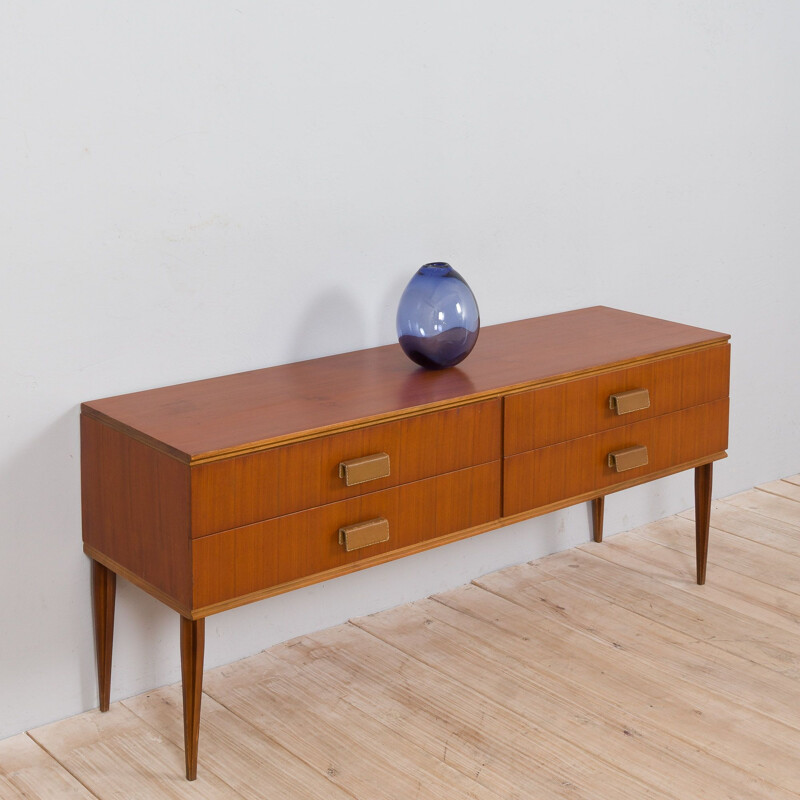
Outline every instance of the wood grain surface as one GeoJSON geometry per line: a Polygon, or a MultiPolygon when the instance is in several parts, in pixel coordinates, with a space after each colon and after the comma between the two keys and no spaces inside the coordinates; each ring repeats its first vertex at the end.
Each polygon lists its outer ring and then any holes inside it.
{"type": "MultiPolygon", "coordinates": [[[[101,708],[108,708],[113,598],[113,572],[131,580],[180,612],[186,778],[196,780],[201,705],[204,616],[471,535],[575,502],[593,499],[595,538],[602,538],[603,495],[680,469],[702,467],[698,474],[711,475],[705,462],[722,457],[727,446],[729,350],[726,335],[599,307],[486,328],[465,367],[432,373],[412,367],[395,345],[84,403],[81,414],[84,546],[94,563],[101,708]],[[348,487],[339,474],[341,461],[382,460],[379,477],[348,487]],[[644,389],[650,393],[650,406],[623,417],[610,412],[609,394],[644,389]],[[609,451],[649,451],[647,464],[619,473],[608,466],[609,451]],[[378,522],[382,535],[340,539],[340,529],[355,531],[378,522]]],[[[699,489],[698,572],[703,578],[711,486],[707,480],[699,489]]],[[[599,781],[621,797],[650,797],[639,782],[616,773],[599,781]]],[[[773,503],[794,502],[773,494],[773,503]]],[[[490,796],[474,787],[469,796],[490,796]]]]}
{"type": "Polygon", "coordinates": [[[705,584],[710,527],[710,521],[712,494],[713,464],[709,463],[695,469],[696,558],[697,578],[697,583],[701,585],[705,584]]]}
{"type": "Polygon", "coordinates": [[[237,796],[228,784],[215,775],[201,772],[196,782],[187,782],[184,776],[184,748],[174,744],[158,730],[148,726],[142,727],[140,718],[118,703],[113,703],[109,712],[91,711],[72,720],[65,720],[31,731],[30,736],[82,783],[95,797],[117,800],[147,800],[158,798],[173,800],[229,800],[237,796]]]}
{"type": "Polygon", "coordinates": [[[502,458],[501,401],[497,399],[417,416],[220,461],[196,465],[192,469],[192,536],[197,537],[357,496],[502,458]],[[390,456],[390,476],[348,487],[338,473],[339,462],[383,452],[390,456]]]}
{"type": "Polygon", "coordinates": [[[81,473],[83,540],[85,544],[135,574],[183,607],[191,604],[190,491],[189,467],[95,419],[81,415],[81,473]]]}
{"type": "Polygon", "coordinates": [[[83,413],[99,418],[186,462],[227,456],[402,415],[411,415],[429,408],[489,397],[512,388],[521,388],[727,341],[729,335],[599,306],[482,328],[472,355],[456,368],[431,373],[415,366],[404,355],[397,344],[83,403],[83,413]]]}
{"type": "Polygon", "coordinates": [[[504,490],[503,513],[508,516],[614,485],[632,479],[715,454],[727,448],[729,400],[720,400],[596,434],[504,458],[504,490]],[[608,452],[643,444],[648,450],[649,464],[619,473],[607,465],[608,452]]]}
{"type": "Polygon", "coordinates": [[[200,723],[205,639],[205,619],[194,620],[180,617],[180,645],[184,724],[184,754],[186,778],[190,781],[196,780],[200,723]]]}
{"type": "Polygon", "coordinates": [[[0,799],[9,800],[39,798],[57,800],[61,798],[70,798],[74,800],[94,800],[95,796],[82,785],[48,753],[24,733],[0,741],[0,799]]]}
{"type": "Polygon", "coordinates": [[[511,395],[504,399],[504,451],[507,456],[614,428],[726,397],[729,391],[730,345],[722,345],[707,349],[624,369],[511,395]],[[650,408],[620,415],[609,408],[610,394],[641,388],[649,389],[650,408]]]}
{"type": "Polygon", "coordinates": [[[794,800],[800,795],[800,707],[796,701],[800,650],[800,559],[796,500],[774,503],[785,487],[769,484],[712,505],[712,534],[707,585],[695,585],[695,527],[690,512],[476,579],[474,584],[285,643],[250,658],[206,672],[198,781],[188,785],[183,778],[183,729],[180,686],[167,687],[112,705],[109,713],[88,712],[0,742],[0,798],[168,798],[326,800],[406,800],[410,797],[524,800],[528,798],[794,800]]]}
{"type": "Polygon", "coordinates": [[[201,608],[314,574],[322,580],[326,571],[374,556],[495,520],[500,516],[500,460],[381,491],[194,540],[194,608],[201,608]],[[338,540],[338,528],[382,516],[389,521],[390,537],[388,541],[347,553],[338,540]]]}
{"type": "MultiPolygon", "coordinates": [[[[259,731],[248,721],[237,716],[205,693],[202,714],[203,743],[200,775],[207,771],[216,775],[228,785],[224,800],[235,800],[239,797],[252,800],[354,800],[352,795],[337,787],[324,769],[316,771],[303,762],[298,756],[287,750],[272,737],[259,731]]],[[[169,687],[125,700],[123,705],[173,743],[183,748],[184,733],[181,721],[182,701],[180,687],[169,687]]]]}
{"type": "Polygon", "coordinates": [[[116,574],[98,561],[92,560],[92,594],[97,672],[99,693],[99,709],[104,712],[109,710],[112,662],[116,588],[116,574]]]}
{"type": "MultiPolygon", "coordinates": [[[[575,702],[581,707],[595,708],[607,702],[614,708],[603,713],[606,718],[628,718],[628,724],[619,726],[616,736],[633,739],[646,738],[644,731],[659,728],[693,745],[696,751],[744,768],[743,781],[748,772],[794,792],[800,785],[794,750],[797,732],[692,683],[688,675],[659,669],[658,656],[643,662],[625,648],[538,612],[533,616],[515,603],[480,594],[478,587],[466,587],[437,597],[351,622],[408,655],[432,666],[465,685],[522,712],[527,717],[543,692],[555,693],[564,705],[575,702]]],[[[599,788],[578,793],[584,797],[618,797],[617,791],[599,788]]],[[[758,793],[756,787],[740,785],[733,796],[744,799],[758,793]]]]}

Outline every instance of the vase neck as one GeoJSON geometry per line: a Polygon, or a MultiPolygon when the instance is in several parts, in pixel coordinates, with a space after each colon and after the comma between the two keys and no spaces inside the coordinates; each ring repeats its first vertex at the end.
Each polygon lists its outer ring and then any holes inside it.
{"type": "Polygon", "coordinates": [[[454,269],[446,262],[433,262],[423,265],[419,270],[419,274],[444,277],[452,273],[454,269]]]}

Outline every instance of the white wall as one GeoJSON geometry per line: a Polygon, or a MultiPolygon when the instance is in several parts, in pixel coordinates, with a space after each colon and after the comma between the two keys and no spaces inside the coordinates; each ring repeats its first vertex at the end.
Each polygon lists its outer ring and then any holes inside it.
{"type": "MultiPolygon", "coordinates": [[[[731,458],[717,466],[715,494],[722,495],[800,470],[798,255],[800,251],[800,66],[797,3],[688,0],[684,2],[416,1],[240,2],[4,2],[0,16],[0,377],[0,738],[96,705],[88,564],[80,545],[78,407],[79,401],[394,341],[394,308],[407,279],[423,261],[449,259],[473,285],[485,324],[603,303],[733,333],[731,458]]],[[[289,637],[456,585],[485,572],[587,540],[588,510],[580,507],[214,617],[208,625],[207,666],[242,657],[289,637]]],[[[119,589],[112,693],[115,700],[178,679],[177,615],[123,582],[119,589]]],[[[608,499],[608,533],[643,523],[691,505],[692,477],[685,474],[608,499]]]]}

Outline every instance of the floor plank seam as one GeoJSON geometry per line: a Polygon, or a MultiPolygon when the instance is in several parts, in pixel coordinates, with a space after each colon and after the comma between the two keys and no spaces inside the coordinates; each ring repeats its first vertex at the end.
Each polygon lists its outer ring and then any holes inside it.
{"type": "MultiPolygon", "coordinates": [[[[231,784],[207,765],[202,763],[202,757],[199,763],[199,767],[211,774],[218,780],[225,785],[232,795],[241,800],[247,800],[244,796],[237,792],[231,784]]],[[[159,730],[127,704],[124,699],[118,703],[132,714],[144,725],[150,730],[154,731],[158,734],[160,734],[159,730]]],[[[170,684],[152,691],[158,691],[161,689],[176,687],[180,688],[179,684],[170,684]]],[[[209,697],[204,690],[203,694],[209,697]]],[[[178,745],[181,750],[183,745],[178,745]]]]}
{"type": "MultiPolygon", "coordinates": [[[[781,500],[787,500],[791,503],[796,503],[800,504],[800,500],[795,497],[791,497],[787,494],[781,494],[778,492],[772,492],[768,489],[763,489],[759,486],[755,486],[755,490],[771,497],[780,497],[781,500]]],[[[787,486],[791,486],[793,484],[787,484],[787,486]]],[[[790,521],[788,524],[789,525],[793,524],[790,521]]]]}
{"type": "MultiPolygon", "coordinates": [[[[682,742],[683,744],[693,748],[697,748],[701,746],[698,740],[690,738],[670,730],[659,721],[648,720],[635,712],[627,711],[624,706],[611,699],[605,698],[603,694],[594,690],[591,685],[585,688],[587,692],[601,700],[607,700],[613,706],[617,707],[620,713],[627,714],[630,716],[636,727],[649,728],[656,728],[665,734],[674,738],[682,742]]],[[[601,639],[598,639],[585,631],[561,620],[552,620],[589,639],[593,639],[608,647],[609,643],[601,639]]],[[[579,703],[573,698],[558,694],[557,697],[563,702],[567,704],[572,704],[581,709],[585,713],[592,714],[597,713],[591,708],[586,707],[583,703],[579,703]]],[[[714,756],[716,759],[725,761],[730,766],[738,766],[734,761],[723,759],[719,756],[714,756]]],[[[651,663],[644,659],[639,657],[635,660],[639,660],[646,664],[651,663]]],[[[626,651],[629,657],[636,655],[628,651],[626,651]]],[[[496,595],[507,601],[509,599],[500,595],[496,595]]],[[[603,761],[604,759],[595,755],[593,757],[603,761]]],[[[613,646],[608,652],[615,652],[613,646]]],[[[484,587],[477,587],[488,591],[484,587]]],[[[536,624],[534,619],[532,624],[536,624]]],[[[702,691],[706,691],[705,686],[702,691]]],[[[751,711],[747,707],[746,711],[751,711]]],[[[567,685],[564,690],[568,689],[567,685]]]]}
{"type": "MultiPolygon", "coordinates": [[[[612,770],[622,773],[634,783],[658,793],[661,787],[646,782],[640,778],[631,774],[618,764],[601,757],[581,746],[580,742],[571,741],[550,731],[550,735],[576,747],[584,752],[588,760],[598,761],[612,770]]],[[[395,647],[393,643],[382,638],[373,632],[358,625],[356,620],[350,620],[348,624],[352,624],[360,630],[383,644],[393,648],[404,657],[435,671],[447,680],[451,680],[450,676],[433,666],[418,658],[413,654],[395,647]]],[[[508,713],[516,717],[525,724],[540,728],[538,724],[530,719],[524,714],[502,703],[491,695],[471,686],[471,690],[484,699],[501,706],[508,713]]],[[[431,596],[427,599],[442,603],[435,596],[431,596]]],[[[555,771],[549,771],[555,778],[559,777],[555,771]]],[[[665,797],[675,798],[673,794],[665,797]]],[[[579,707],[586,713],[586,709],[579,707]]]]}
{"type": "Polygon", "coordinates": [[[26,731],[25,733],[28,738],[50,758],[54,761],[68,774],[87,791],[90,796],[96,798],[96,800],[101,800],[100,796],[95,793],[79,776],[74,774],[64,763],[31,735],[30,731],[26,731]]]}
{"type": "MultiPolygon", "coordinates": [[[[761,712],[759,708],[749,705],[743,705],[734,694],[726,695],[702,685],[697,685],[687,680],[681,681],[690,689],[700,689],[701,691],[710,695],[714,695],[722,701],[738,707],[742,711],[770,721],[775,724],[788,728],[793,732],[798,729],[781,719],[776,718],[771,715],[761,712]]],[[[663,732],[680,740],[690,747],[702,747],[701,743],[694,739],[683,736],[682,734],[670,731],[668,727],[656,722],[645,720],[636,713],[631,715],[646,725],[658,727],[663,732]]],[[[658,662],[647,659],[643,656],[628,650],[628,656],[633,658],[638,661],[642,662],[642,666],[654,666],[658,667],[658,662]]],[[[586,631],[576,627],[576,626],[563,620],[552,620],[555,622],[575,630],[575,632],[586,635],[586,631]]],[[[665,672],[664,679],[674,680],[674,677],[665,672]]],[[[731,766],[738,766],[735,761],[724,759],[731,766]]],[[[597,595],[600,600],[609,604],[610,601],[601,596],[597,595]]],[[[502,595],[496,595],[509,602],[514,602],[502,595]]],[[[591,686],[586,688],[589,692],[595,693],[591,686]]],[[[602,643],[608,647],[609,642],[601,639],[602,643]]],[[[484,587],[477,587],[488,591],[492,591],[484,587]]],[[[560,582],[560,578],[556,577],[553,579],[560,582]]],[[[569,698],[562,698],[566,701],[569,702],[569,698]]],[[[716,758],[722,758],[718,754],[716,758]]],[[[771,782],[767,780],[763,779],[767,783],[771,782]]],[[[631,609],[627,609],[635,614],[631,609]]],[[[599,693],[598,697],[603,697],[599,693]]],[[[773,784],[776,788],[781,788],[773,784]]],[[[527,607],[522,606],[523,610],[527,607]]]]}
{"type": "MultiPolygon", "coordinates": [[[[739,506],[728,502],[729,497],[719,498],[716,502],[723,502],[727,505],[763,517],[768,520],[772,521],[776,521],[800,530],[800,525],[766,513],[760,510],[739,506]]],[[[791,503],[796,502],[782,495],[776,495],[769,492],[759,490],[755,487],[753,491],[759,491],[767,497],[774,497],[791,503]]],[[[712,516],[713,519],[713,511],[712,516]]]]}
{"type": "MultiPolygon", "coordinates": [[[[734,495],[729,497],[721,498],[715,501],[724,504],[730,513],[735,512],[753,514],[763,518],[770,523],[777,523],[788,527],[795,531],[800,532],[800,523],[790,522],[765,512],[764,510],[759,510],[742,506],[729,502],[734,495]]],[[[758,491],[767,497],[772,497],[787,501],[792,503],[797,502],[790,498],[754,488],[752,491],[758,491]]]]}
{"type": "MultiPolygon", "coordinates": [[[[618,764],[607,760],[602,756],[585,749],[579,742],[571,741],[573,745],[584,751],[589,758],[606,764],[613,769],[623,772],[642,784],[658,791],[659,787],[650,784],[637,777],[631,775],[618,764]]],[[[579,709],[582,713],[597,716],[597,712],[563,694],[555,694],[554,696],[561,702],[579,709]]],[[[641,727],[647,727],[653,725],[639,715],[625,711],[625,707],[610,700],[611,705],[619,709],[620,713],[626,713],[641,727]]],[[[501,703],[502,707],[508,712],[518,717],[527,724],[539,726],[524,714],[509,706],[501,703]]],[[[663,728],[658,726],[661,731],[680,740],[684,744],[695,749],[698,745],[696,741],[687,739],[667,731],[663,728]]],[[[494,696],[475,687],[471,689],[483,698],[491,702],[499,702],[494,696]]],[[[394,647],[392,643],[387,640],[364,628],[360,628],[361,630],[387,645],[394,647]]],[[[399,653],[424,665],[427,663],[420,660],[412,653],[400,649],[399,653]]],[[[589,686],[587,691],[602,700],[607,699],[600,693],[596,692],[589,686]]],[[[438,597],[432,595],[430,599],[446,606],[438,597]]],[[[498,661],[498,670],[503,668],[502,664],[498,661]]],[[[550,734],[557,738],[565,738],[555,734],[550,734]]],[[[564,690],[568,691],[568,686],[564,686],[564,690]]],[[[587,636],[590,640],[592,637],[587,636]]]]}
{"type": "MultiPolygon", "coordinates": [[[[765,520],[764,527],[776,523],[787,526],[792,529],[791,533],[800,533],[800,526],[791,523],[749,508],[745,508],[728,502],[728,498],[721,498],[714,501],[714,503],[724,506],[727,514],[752,514],[765,520]]],[[[717,526],[713,524],[715,516],[718,516],[717,509],[713,509],[711,515],[711,528],[726,533],[731,533],[754,543],[762,543],[760,540],[747,537],[741,533],[717,526]]],[[[695,518],[691,509],[677,513],[676,517],[685,520],[694,524],[695,518]]],[[[768,492],[761,493],[770,497],[780,497],[768,492]]],[[[647,528],[647,525],[641,527],[647,528]]]]}
{"type": "Polygon", "coordinates": [[[309,762],[289,749],[277,738],[268,734],[263,730],[252,723],[233,708],[224,702],[224,698],[216,696],[209,691],[204,690],[202,693],[212,699],[221,706],[229,713],[248,726],[252,728],[257,732],[259,736],[269,739],[272,743],[288,754],[290,758],[300,762],[311,771],[317,774],[322,775],[334,786],[340,789],[355,800],[361,800],[358,796],[354,794],[346,787],[333,781],[327,772],[323,773],[313,764],[309,762]]]}
{"type": "MultiPolygon", "coordinates": [[[[730,616],[740,616],[737,613],[731,612],[729,608],[718,603],[713,600],[697,595],[692,595],[705,602],[715,606],[722,612],[730,616]]],[[[614,563],[611,559],[607,559],[600,555],[600,551],[595,552],[595,548],[588,549],[584,549],[584,546],[579,546],[576,549],[603,562],[614,563]]],[[[684,553],[684,551],[657,540],[648,538],[647,540],[658,546],[666,548],[673,551],[673,552],[684,553]]],[[[771,587],[771,584],[762,581],[758,578],[747,576],[749,580],[756,582],[767,587],[771,587]]],[[[666,587],[670,587],[669,583],[655,576],[649,575],[650,578],[657,581],[666,587]]],[[[616,564],[621,568],[629,570],[632,573],[638,575],[643,574],[634,569],[620,564],[616,564]]],[[[781,589],[799,597],[800,597],[800,592],[795,592],[794,590],[783,587],[781,589]]],[[[621,603],[613,601],[606,601],[624,608],[625,606],[621,603]]],[[[685,631],[669,626],[667,626],[682,633],[685,631]]],[[[716,567],[717,565],[710,561],[709,566],[716,567]]],[[[596,596],[603,597],[594,593],[592,593],[596,596]]],[[[686,591],[684,588],[679,591],[686,591]]],[[[587,545],[591,545],[593,543],[587,543],[587,545]]],[[[724,566],[720,568],[726,569],[724,566]]],[[[636,612],[632,609],[627,609],[636,612]]],[[[732,572],[734,570],[728,570],[732,572]]]]}
{"type": "MultiPolygon", "coordinates": [[[[745,542],[750,542],[780,553],[786,555],[796,558],[800,557],[800,554],[774,544],[749,537],[743,532],[731,530],[713,524],[714,519],[712,513],[712,523],[710,527],[709,560],[709,565],[720,566],[712,563],[711,558],[713,554],[711,550],[714,544],[714,535],[733,536],[745,542]]],[[[688,522],[694,522],[693,518],[682,516],[678,517],[688,522]]],[[[798,539],[800,543],[800,528],[797,529],[798,539]]],[[[612,536],[608,541],[614,541],[612,536]]],[[[662,542],[655,542],[664,546],[662,542]]],[[[647,538],[645,535],[639,538],[647,538]]],[[[654,541],[651,538],[647,541],[654,541]]]]}
{"type": "MultiPolygon", "coordinates": [[[[788,556],[790,561],[800,560],[800,555],[782,549],[778,547],[757,541],[738,533],[711,526],[711,534],[724,538],[732,535],[737,540],[761,547],[766,549],[765,557],[771,553],[778,553],[782,556],[788,556]]],[[[737,572],[734,567],[722,563],[716,560],[716,554],[714,550],[714,538],[711,538],[709,546],[709,567],[719,568],[747,576],[749,580],[757,581],[773,588],[779,588],[783,591],[787,591],[793,594],[800,594],[800,589],[796,591],[785,586],[767,582],[746,572],[737,572]]],[[[683,547],[664,541],[656,535],[648,536],[646,532],[640,537],[654,544],[685,555],[689,555],[689,547],[683,547]]],[[[749,563],[741,562],[741,568],[746,568],[749,563]]],[[[612,538],[608,543],[614,545],[612,538]]],[[[800,535],[800,528],[797,533],[800,535]]]]}
{"type": "MultiPolygon", "coordinates": [[[[403,740],[407,745],[424,754],[426,758],[434,759],[436,763],[458,775],[463,779],[475,784],[476,787],[483,787],[486,791],[496,795],[495,791],[492,786],[477,780],[486,764],[482,764],[475,774],[470,770],[464,770],[446,758],[447,750],[447,742],[443,741],[443,755],[433,751],[417,742],[403,730],[394,727],[389,724],[380,716],[369,714],[352,700],[344,695],[340,695],[335,702],[336,707],[343,705],[350,709],[357,715],[365,715],[389,735],[403,740]]],[[[338,664],[338,660],[334,658],[332,663],[337,663],[340,668],[347,671],[348,678],[352,678],[354,686],[358,684],[360,676],[357,668],[352,668],[348,665],[338,664]]],[[[316,662],[305,666],[310,674],[312,681],[319,683],[323,680],[322,675],[316,668],[316,662]]],[[[366,632],[357,626],[346,623],[348,627],[358,632],[358,636],[365,636],[366,632]]],[[[312,643],[316,643],[313,633],[302,639],[312,643]]],[[[401,652],[392,646],[393,651],[401,656],[401,652]]]]}
{"type": "MultiPolygon", "coordinates": [[[[733,610],[730,604],[731,599],[751,606],[755,610],[760,610],[778,617],[767,624],[793,636],[800,636],[800,599],[798,599],[798,610],[794,612],[779,604],[760,599],[756,600],[737,592],[733,589],[724,586],[717,589],[720,594],[727,595],[727,603],[703,595],[702,599],[718,608],[729,611],[739,616],[744,616],[749,620],[755,623],[763,623],[762,614],[738,610],[733,610]],[[788,622],[792,624],[783,624],[788,622]]],[[[730,575],[733,580],[746,578],[752,584],[769,589],[775,588],[770,584],[766,584],[742,573],[738,573],[724,566],[714,565],[716,574],[723,572],[730,575]]],[[[663,581],[665,585],[691,597],[697,598],[700,594],[694,591],[694,584],[684,586],[672,584],[668,581],[663,581]]],[[[667,551],[684,555],[683,551],[671,549],[656,541],[648,540],[650,544],[661,547],[667,551]]],[[[780,589],[793,599],[797,596],[785,589],[780,589]]]]}
{"type": "MultiPolygon", "coordinates": [[[[745,508],[728,502],[729,497],[714,499],[714,504],[724,504],[728,514],[744,513],[755,515],[765,520],[764,527],[777,523],[792,529],[790,533],[786,530],[785,535],[800,535],[800,525],[785,520],[750,508],[745,508]]],[[[731,531],[714,525],[715,513],[712,509],[711,518],[711,528],[726,533],[738,536],[743,539],[754,543],[763,544],[760,540],[750,538],[743,534],[735,531],[731,531]]],[[[695,523],[695,519],[691,508],[677,513],[673,516],[695,523]]],[[[760,490],[763,495],[770,497],[775,497],[793,502],[799,502],[787,497],[760,490]]],[[[624,532],[631,533],[638,529],[624,532]]]]}
{"type": "Polygon", "coordinates": [[[114,703],[110,714],[89,711],[0,742],[0,797],[59,797],[71,792],[95,800],[127,796],[235,800],[286,795],[287,800],[409,800],[581,798],[596,800],[713,800],[800,800],[800,709],[796,704],[800,681],[800,473],[712,501],[708,585],[696,586],[694,521],[690,508],[598,543],[587,541],[570,549],[476,577],[467,584],[307,635],[206,673],[199,782],[183,782],[183,729],[180,682],[114,703]]]}
{"type": "MultiPolygon", "coordinates": [[[[719,567],[726,569],[732,572],[737,572],[731,567],[726,567],[717,563],[714,558],[713,547],[714,542],[712,537],[709,546],[709,553],[708,560],[709,570],[719,567]]],[[[656,539],[648,537],[646,533],[642,536],[649,541],[673,551],[685,554],[685,551],[680,548],[656,539]]],[[[744,575],[750,580],[757,582],[766,587],[774,587],[774,585],[758,577],[744,573],[736,573],[744,575]]],[[[800,597],[800,586],[796,589],[783,585],[778,588],[793,595],[800,597]]],[[[771,551],[785,555],[784,551],[764,545],[761,545],[771,551]]],[[[711,528],[719,534],[727,535],[727,531],[711,528]]],[[[754,542],[743,537],[737,537],[756,544],[761,544],[758,542],[754,542]]],[[[584,550],[582,545],[576,548],[588,553],[590,550],[584,550]]],[[[613,538],[608,542],[613,544],[613,538]]],[[[793,554],[787,554],[797,558],[793,554]]]]}
{"type": "MultiPolygon", "coordinates": [[[[785,494],[781,494],[778,492],[763,488],[760,486],[756,486],[754,489],[770,496],[776,497],[796,503],[800,503],[800,500],[794,497],[785,494]]],[[[793,484],[786,482],[788,486],[793,484]]]]}
{"type": "MultiPolygon", "coordinates": [[[[620,608],[635,614],[647,622],[675,631],[691,639],[698,644],[713,646],[713,640],[701,639],[680,629],[669,626],[662,622],[653,620],[622,604],[611,601],[601,595],[595,594],[603,602],[620,608]]],[[[745,704],[733,694],[728,695],[703,687],[707,691],[715,693],[719,697],[724,698],[738,706],[773,721],[800,731],[800,727],[792,725],[761,710],[753,707],[749,704],[745,704]]],[[[607,647],[615,647],[608,640],[599,635],[594,634],[566,620],[554,619],[553,622],[563,625],[584,636],[600,643],[607,647]]],[[[628,656],[642,662],[643,665],[651,665],[659,669],[661,663],[624,647],[628,656]]],[[[487,591],[509,602],[514,602],[512,599],[493,591],[489,587],[479,586],[477,588],[487,591]]],[[[764,666],[751,659],[741,657],[743,661],[759,666],[764,666]]],[[[716,647],[714,648],[730,656],[729,651],[716,647]]],[[[554,576],[555,581],[564,585],[561,579],[554,576]]],[[[523,604],[514,603],[524,609],[528,609],[523,604]]],[[[684,680],[687,685],[694,686],[692,682],[684,680]]],[[[667,675],[668,671],[663,672],[667,675]]]]}
{"type": "MultiPolygon", "coordinates": [[[[595,591],[590,587],[582,586],[583,590],[590,593],[604,603],[615,606],[635,614],[647,622],[650,622],[676,632],[680,634],[694,639],[696,643],[700,643],[726,654],[731,653],[727,650],[718,645],[726,640],[716,637],[705,639],[694,637],[682,628],[657,620],[653,620],[635,609],[628,607],[623,603],[610,600],[604,595],[595,591]]],[[[732,703],[737,706],[784,725],[794,728],[795,726],[788,725],[785,721],[778,719],[760,709],[742,703],[741,699],[734,695],[728,695],[715,692],[718,697],[726,698],[732,703]]],[[[776,669],[762,664],[746,656],[742,655],[738,657],[745,663],[763,667],[779,675],[786,677],[786,674],[776,669]]],[[[649,660],[645,656],[641,656],[628,650],[628,654],[643,662],[643,664],[651,664],[659,669],[659,662],[649,660]]],[[[735,615],[731,613],[723,606],[704,599],[704,601],[716,605],[720,612],[732,617],[732,625],[735,620],[735,615]]],[[[565,625],[582,633],[587,634],[564,620],[555,620],[560,624],[565,625]]],[[[602,561],[609,561],[601,556],[584,549],[585,554],[591,555],[602,561]]],[[[683,683],[690,685],[694,685],[689,681],[683,679],[683,683]]],[[[599,637],[597,639],[607,645],[609,643],[599,637]]],[[[561,580],[558,576],[554,575],[554,580],[561,580]]],[[[630,569],[622,565],[616,565],[626,569],[630,569]]],[[[571,585],[578,586],[577,582],[571,585]]],[[[668,588],[670,584],[664,583],[668,588]]],[[[635,572],[632,568],[630,571],[635,572]]]]}

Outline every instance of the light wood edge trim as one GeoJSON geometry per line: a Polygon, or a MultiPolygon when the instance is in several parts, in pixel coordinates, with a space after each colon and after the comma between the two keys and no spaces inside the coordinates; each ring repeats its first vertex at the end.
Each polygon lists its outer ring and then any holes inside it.
{"type": "Polygon", "coordinates": [[[81,408],[81,412],[175,459],[193,466],[264,451],[289,444],[299,443],[332,434],[353,431],[381,423],[395,421],[418,416],[435,411],[442,411],[457,407],[461,407],[562,383],[603,374],[621,369],[664,360],[691,352],[705,350],[728,344],[730,336],[726,335],[718,339],[661,352],[657,354],[605,364],[597,368],[560,374],[549,378],[517,384],[512,384],[497,389],[414,407],[363,417],[357,420],[253,442],[243,446],[208,452],[193,456],[171,447],[84,404],[81,408]]]}
{"type": "Polygon", "coordinates": [[[603,374],[628,367],[657,362],[688,353],[729,345],[729,335],[717,339],[638,358],[609,363],[593,369],[564,373],[541,380],[509,385],[496,389],[386,413],[360,418],[351,422],[339,424],[253,443],[243,447],[205,453],[189,459],[192,465],[206,463],[318,438],[327,435],[352,431],[380,423],[388,422],[493,400],[539,388],[603,374]]]}
{"type": "Polygon", "coordinates": [[[269,450],[289,444],[293,444],[320,438],[329,435],[353,431],[381,423],[397,421],[412,417],[421,416],[428,413],[473,405],[502,397],[502,392],[497,392],[490,395],[474,395],[378,415],[363,417],[348,423],[344,423],[252,443],[241,447],[218,451],[193,457],[148,436],[131,427],[89,408],[81,412],[128,436],[181,462],[193,466],[224,460],[240,456],[269,450]]]}
{"type": "Polygon", "coordinates": [[[90,545],[84,543],[83,547],[85,554],[94,560],[99,562],[113,572],[117,574],[185,617],[190,618],[196,618],[190,609],[179,602],[175,598],[161,590],[109,557],[100,552],[90,545]]]}
{"type": "Polygon", "coordinates": [[[728,457],[726,452],[721,452],[657,472],[616,484],[600,492],[594,491],[511,516],[501,518],[471,528],[458,531],[436,538],[367,558],[323,572],[301,578],[276,586],[271,587],[236,598],[196,609],[191,614],[192,619],[198,619],[254,602],[305,587],[440,546],[487,532],[586,501],[728,457]]]}

